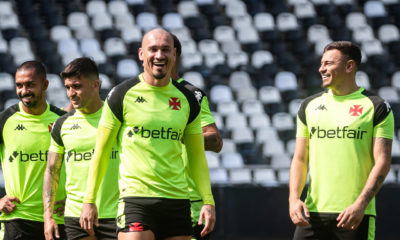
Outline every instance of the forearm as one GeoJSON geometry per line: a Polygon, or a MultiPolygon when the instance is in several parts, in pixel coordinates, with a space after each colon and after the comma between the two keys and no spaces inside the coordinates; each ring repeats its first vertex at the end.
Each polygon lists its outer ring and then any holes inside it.
{"type": "Polygon", "coordinates": [[[213,123],[203,127],[204,144],[206,152],[207,151],[212,151],[217,153],[221,151],[223,143],[222,142],[222,138],[215,123],[213,123]]]}
{"type": "Polygon", "coordinates": [[[201,134],[191,134],[189,135],[185,135],[185,143],[187,151],[189,162],[189,167],[192,174],[192,177],[199,191],[205,205],[206,204],[215,205],[211,189],[211,185],[209,175],[208,167],[204,152],[203,138],[201,134]]]}
{"type": "Polygon", "coordinates": [[[99,125],[97,135],[94,155],[89,168],[89,174],[86,192],[84,199],[84,203],[95,203],[96,199],[95,200],[96,194],[100,186],[102,180],[104,176],[110,160],[109,156],[110,156],[115,140],[118,130],[116,129],[110,129],[100,126],[99,125]]]}
{"type": "Polygon", "coordinates": [[[63,159],[63,154],[59,154],[51,151],[49,151],[48,157],[48,161],[44,176],[43,191],[44,217],[52,217],[53,213],[54,203],[55,203],[58,186],[60,178],[60,173],[62,165],[63,159]]]}

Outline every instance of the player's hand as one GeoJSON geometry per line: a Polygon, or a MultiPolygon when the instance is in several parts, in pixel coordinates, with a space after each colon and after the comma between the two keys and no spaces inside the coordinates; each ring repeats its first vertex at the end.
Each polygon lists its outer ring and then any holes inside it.
{"type": "Polygon", "coordinates": [[[58,229],[58,225],[51,215],[50,217],[45,217],[44,220],[44,233],[46,240],[54,240],[54,236],[53,238],[54,234],[56,238],[60,238],[59,230],[58,229]]]}
{"type": "Polygon", "coordinates": [[[309,221],[308,220],[310,216],[308,209],[305,204],[304,202],[299,199],[292,201],[290,201],[289,208],[289,212],[292,222],[296,225],[302,227],[309,225],[309,221]]]}
{"type": "Polygon", "coordinates": [[[201,209],[200,216],[198,223],[198,225],[202,225],[203,223],[203,221],[205,221],[205,225],[201,233],[202,238],[203,237],[212,232],[214,228],[216,220],[216,218],[215,207],[212,205],[207,204],[203,205],[201,209]]]}
{"type": "Polygon", "coordinates": [[[0,212],[2,212],[6,214],[13,212],[16,207],[17,206],[13,203],[15,202],[20,203],[20,200],[18,198],[14,197],[10,197],[6,195],[4,197],[0,199],[0,212]]]}
{"type": "Polygon", "coordinates": [[[55,210],[54,209],[54,214],[57,214],[58,217],[60,217],[64,215],[65,207],[65,205],[66,199],[61,199],[63,200],[56,201],[54,205],[57,206],[55,210]]]}
{"type": "Polygon", "coordinates": [[[90,236],[94,236],[95,235],[93,225],[99,226],[98,219],[98,214],[96,205],[92,203],[84,203],[82,206],[82,208],[80,218],[80,222],[81,228],[85,230],[90,236]]]}
{"type": "Polygon", "coordinates": [[[363,207],[356,203],[354,203],[348,207],[342,212],[341,212],[337,218],[338,223],[337,226],[339,228],[343,228],[351,230],[355,230],[358,227],[362,220],[364,216],[364,211],[365,209],[363,207]]]}

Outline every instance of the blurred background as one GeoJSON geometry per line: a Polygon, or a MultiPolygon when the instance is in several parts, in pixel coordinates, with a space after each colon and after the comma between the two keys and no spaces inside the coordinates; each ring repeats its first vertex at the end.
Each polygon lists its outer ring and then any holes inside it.
{"type": "Polygon", "coordinates": [[[295,144],[295,116],[302,99],[321,90],[318,68],[324,46],[332,41],[341,40],[353,41],[362,48],[363,58],[357,77],[358,84],[388,100],[393,109],[396,121],[396,134],[393,144],[393,165],[377,198],[377,239],[400,239],[400,233],[398,217],[400,213],[400,145],[399,140],[400,90],[400,0],[176,0],[5,0],[0,0],[0,111],[19,101],[15,93],[14,78],[16,67],[25,61],[34,59],[42,61],[47,68],[49,82],[48,101],[59,107],[68,106],[68,101],[63,84],[58,74],[74,58],[85,56],[93,58],[99,66],[103,99],[113,86],[140,73],[143,69],[137,55],[143,33],[155,27],[162,27],[172,32],[180,39],[183,49],[179,70],[184,79],[204,90],[208,95],[211,109],[224,140],[224,146],[221,153],[206,152],[217,206],[217,225],[212,239],[248,240],[269,239],[290,239],[294,230],[288,214],[288,185],[289,167],[295,144]]]}

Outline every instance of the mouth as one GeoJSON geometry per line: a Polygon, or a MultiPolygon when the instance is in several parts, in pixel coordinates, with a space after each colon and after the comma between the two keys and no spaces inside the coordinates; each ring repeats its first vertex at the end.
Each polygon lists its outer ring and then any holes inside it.
{"type": "Polygon", "coordinates": [[[166,64],[165,62],[153,62],[153,65],[156,67],[161,68],[167,65],[166,64]]]}

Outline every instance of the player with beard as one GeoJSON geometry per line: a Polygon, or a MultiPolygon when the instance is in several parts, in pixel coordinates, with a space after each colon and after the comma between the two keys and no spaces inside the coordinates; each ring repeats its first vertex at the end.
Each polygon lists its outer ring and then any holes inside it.
{"type": "MultiPolygon", "coordinates": [[[[46,102],[46,90],[50,82],[46,79],[46,70],[39,61],[29,61],[22,64],[16,71],[15,79],[16,93],[20,99],[19,103],[12,106],[0,113],[0,156],[5,182],[6,195],[0,201],[1,219],[4,223],[4,239],[44,239],[42,190],[43,186],[43,177],[47,162],[47,153],[50,143],[52,126],[56,119],[65,112],[51,105],[46,102]]],[[[58,237],[64,240],[65,236],[62,216],[63,206],[58,206],[65,199],[64,188],[60,188],[56,195],[56,202],[58,214],[53,214],[54,219],[59,225],[60,233],[58,237]]],[[[65,173],[62,169],[60,181],[65,182],[65,173]]]]}
{"type": "Polygon", "coordinates": [[[144,35],[139,53],[139,59],[143,62],[144,72],[135,79],[128,80],[113,88],[107,98],[99,125],[94,158],[90,169],[88,186],[81,216],[81,224],[84,229],[91,229],[93,224],[97,219],[97,212],[95,202],[95,194],[100,184],[109,160],[110,147],[116,139],[120,147],[120,197],[117,221],[118,231],[118,239],[143,240],[163,239],[172,240],[190,240],[192,232],[190,213],[190,204],[187,181],[184,176],[184,164],[182,158],[182,139],[184,138],[193,178],[205,205],[209,205],[210,211],[202,211],[202,218],[206,220],[204,234],[210,233],[214,226],[213,215],[214,203],[204,151],[203,138],[199,115],[200,109],[198,102],[192,93],[184,87],[171,79],[171,69],[175,63],[176,53],[171,35],[167,31],[158,28],[150,31],[144,35]]]}

